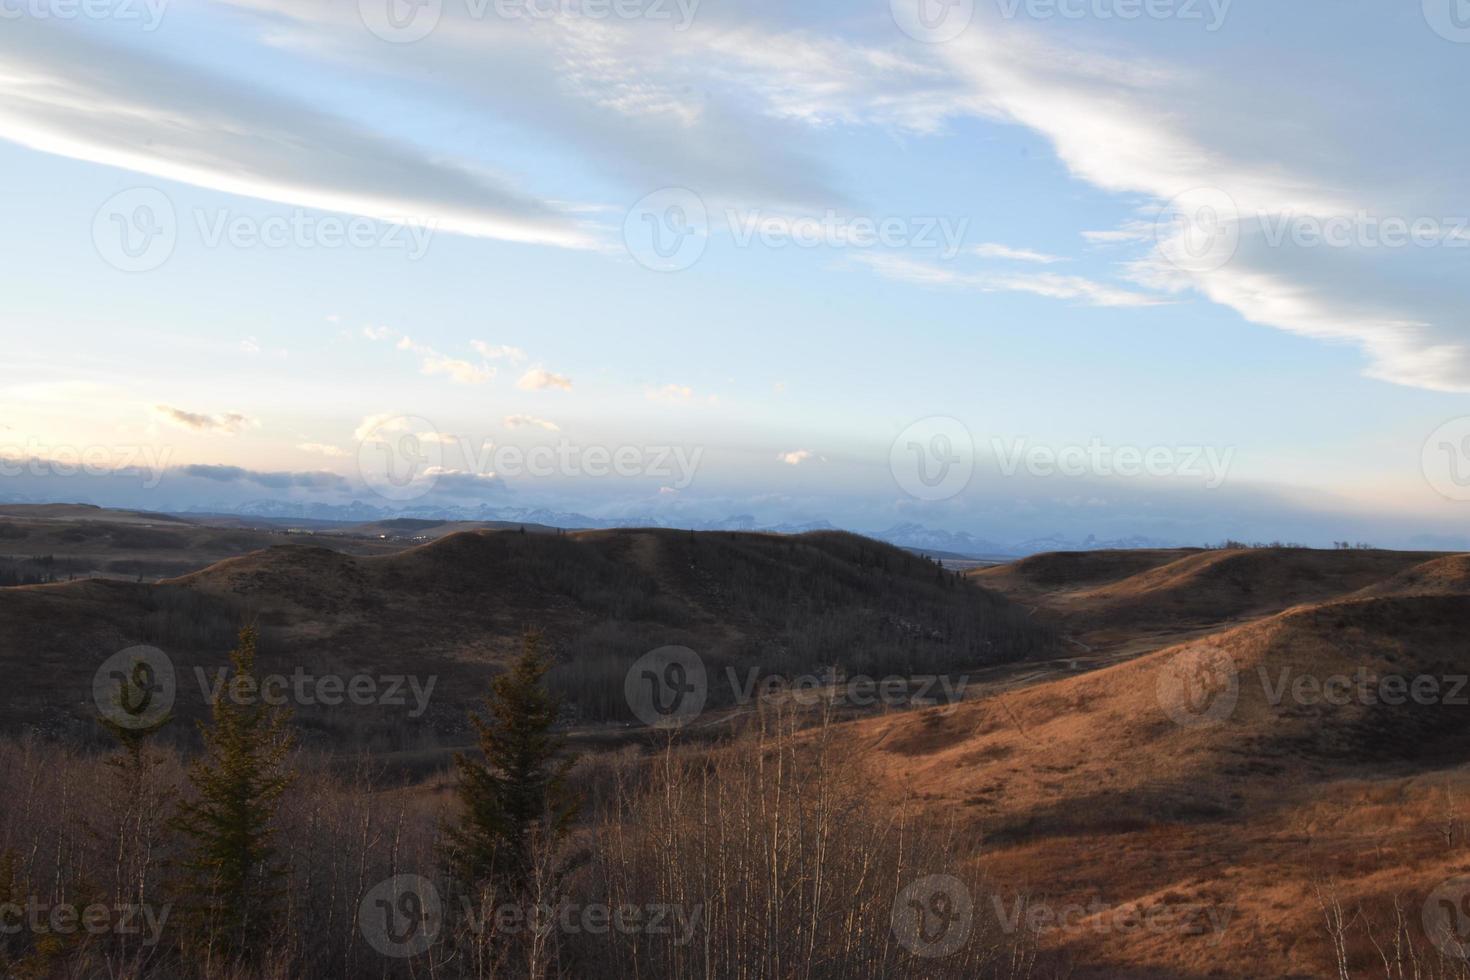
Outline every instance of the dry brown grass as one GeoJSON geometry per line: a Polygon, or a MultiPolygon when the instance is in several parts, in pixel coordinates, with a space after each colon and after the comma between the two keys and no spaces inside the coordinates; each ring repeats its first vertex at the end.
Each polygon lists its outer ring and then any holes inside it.
{"type": "Polygon", "coordinates": [[[1043,888],[1054,900],[1159,911],[1174,906],[1218,910],[1224,929],[1141,931],[1083,927],[1043,937],[1044,947],[1076,955],[1082,977],[1336,976],[1315,888],[1327,878],[1355,924],[1346,949],[1352,976],[1383,976],[1366,925],[1384,919],[1397,894],[1413,912],[1442,880],[1470,867],[1462,822],[1470,820],[1470,776],[1456,768],[1470,753],[1470,708],[1452,706],[1297,703],[1290,693],[1277,705],[1267,694],[1283,677],[1350,675],[1361,666],[1375,676],[1470,673],[1463,632],[1470,619],[1470,594],[1359,597],[1295,608],[1080,676],[1062,678],[965,705],[950,713],[932,711],[858,722],[853,727],[858,751],[894,800],[912,793],[938,813],[957,815],[983,837],[985,869],[1014,888],[1043,888]],[[1160,679],[1181,660],[1207,653],[1226,656],[1239,673],[1237,706],[1218,725],[1180,726],[1160,701],[1160,679]]]}

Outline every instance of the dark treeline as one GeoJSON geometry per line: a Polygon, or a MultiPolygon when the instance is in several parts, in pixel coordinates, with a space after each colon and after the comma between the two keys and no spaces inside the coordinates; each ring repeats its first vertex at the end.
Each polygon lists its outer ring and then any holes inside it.
{"type": "Polygon", "coordinates": [[[65,579],[67,572],[67,564],[64,560],[59,564],[53,555],[19,558],[0,556],[0,587],[8,587],[43,584],[65,579]]]}

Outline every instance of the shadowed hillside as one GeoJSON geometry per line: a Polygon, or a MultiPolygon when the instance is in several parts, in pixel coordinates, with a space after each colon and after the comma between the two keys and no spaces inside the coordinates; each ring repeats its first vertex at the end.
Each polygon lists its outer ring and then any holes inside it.
{"type": "Polygon", "coordinates": [[[1033,555],[1010,564],[976,571],[972,573],[995,586],[1009,592],[1032,591],[1042,593],[1062,589],[1075,589],[1116,581],[1200,552],[1193,549],[1155,549],[1151,550],[1105,550],[1074,552],[1050,552],[1033,555]]]}
{"type": "Polygon", "coordinates": [[[6,720],[65,730],[81,715],[96,665],[112,653],[139,642],[160,646],[180,667],[179,711],[188,714],[203,702],[191,670],[219,664],[238,623],[255,622],[264,630],[261,661],[268,671],[432,675],[438,682],[430,710],[412,724],[365,710],[347,721],[302,713],[301,724],[372,745],[410,746],[462,731],[464,706],[479,697],[495,667],[516,650],[524,629],[543,629],[559,659],[554,681],[583,721],[627,719],[622,680],[633,660],[656,647],[682,644],[698,652],[709,668],[712,706],[730,703],[728,668],[786,674],[816,672],[829,665],[872,675],[937,673],[1014,661],[1049,652],[1053,635],[1006,600],[905,551],[852,535],[825,533],[794,536],[657,531],[592,531],[563,535],[486,532],[460,533],[397,554],[361,558],[314,546],[283,546],[252,553],[158,585],[88,582],[0,590],[0,647],[9,657],[6,720]]]}
{"type": "MultiPolygon", "coordinates": [[[[285,527],[251,524],[239,518],[186,518],[165,514],[101,508],[85,505],[0,505],[0,586],[53,582],[88,577],[103,577],[134,581],[152,581],[196,571],[218,561],[275,545],[312,539],[285,527]]],[[[379,537],[379,533],[349,529],[316,539],[330,542],[333,549],[363,555],[391,553],[405,544],[379,537]]]]}
{"type": "Polygon", "coordinates": [[[1299,604],[1324,601],[1378,585],[1424,562],[1441,557],[1437,554],[1372,550],[1316,550],[1297,548],[1069,553],[1044,554],[1009,566],[972,572],[978,582],[1043,611],[1045,615],[1091,643],[1109,643],[1114,637],[1218,627],[1274,614],[1299,604]]]}

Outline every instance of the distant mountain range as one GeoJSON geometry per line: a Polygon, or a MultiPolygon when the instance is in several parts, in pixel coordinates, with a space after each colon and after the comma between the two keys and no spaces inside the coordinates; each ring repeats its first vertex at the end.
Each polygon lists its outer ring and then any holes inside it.
{"type": "Polygon", "coordinates": [[[388,510],[358,501],[347,505],[315,504],[270,500],[262,500],[228,508],[199,507],[179,513],[228,513],[277,521],[303,520],[360,523],[402,518],[445,521],[508,522],[576,529],[656,527],[711,531],[754,531],[784,534],[797,534],[818,531],[849,530],[911,550],[979,558],[1020,557],[1041,552],[1178,547],[1180,543],[1139,536],[1103,540],[1091,534],[1080,540],[1056,535],[1006,543],[976,536],[969,533],[941,530],[910,522],[883,529],[840,528],[827,521],[767,524],[746,513],[713,520],[675,521],[647,514],[616,518],[597,517],[546,508],[494,506],[455,507],[431,506],[388,510]]]}

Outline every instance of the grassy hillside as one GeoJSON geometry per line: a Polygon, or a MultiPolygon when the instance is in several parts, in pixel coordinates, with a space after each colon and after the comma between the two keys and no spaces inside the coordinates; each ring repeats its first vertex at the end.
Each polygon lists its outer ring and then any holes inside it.
{"type": "Polygon", "coordinates": [[[654,648],[678,644],[696,650],[708,666],[714,707],[732,700],[727,668],[791,675],[838,665],[851,673],[907,675],[957,671],[1047,654],[1054,635],[1004,599],[901,549],[847,534],[826,533],[797,536],[661,531],[595,531],[564,535],[464,532],[388,556],[358,557],[314,546],[279,546],[223,561],[205,570],[154,585],[94,581],[0,590],[0,644],[15,682],[1,695],[10,724],[39,723],[62,732],[82,723],[93,670],[106,656],[139,642],[164,648],[180,669],[179,711],[187,716],[203,704],[192,670],[219,666],[240,623],[255,622],[263,629],[262,666],[276,672],[407,674],[438,679],[430,711],[411,723],[388,711],[300,712],[302,724],[323,737],[371,747],[410,747],[463,733],[464,713],[529,627],[545,631],[559,660],[554,682],[584,722],[628,720],[622,681],[630,663],[654,648]]]}
{"type": "MultiPolygon", "coordinates": [[[[984,839],[984,867],[1017,890],[1041,891],[1049,902],[1102,908],[1076,929],[1050,937],[1049,946],[1087,966],[1077,976],[1239,976],[1242,962],[1269,964],[1272,977],[1324,977],[1333,956],[1322,926],[1322,896],[1341,902],[1352,919],[1344,948],[1357,976],[1381,968],[1368,931],[1381,942],[1396,897],[1415,912],[1433,888],[1467,867],[1463,834],[1470,821],[1469,733],[1470,653],[1463,639],[1470,612],[1464,557],[1265,551],[1203,554],[1127,578],[1125,593],[1179,594],[1188,613],[1231,624],[1129,660],[968,701],[952,712],[930,710],[854,722],[852,741],[891,800],[921,798],[935,819],[954,820],[984,839]],[[1118,908],[1181,926],[1136,933],[1102,926],[1118,908]],[[1253,576],[1248,590],[1234,579],[1245,567],[1253,576]],[[1304,603],[1303,596],[1344,593],[1342,597],[1304,603]],[[1418,697],[1403,694],[1417,681],[1428,685],[1418,697]],[[1374,575],[1383,581],[1348,593],[1374,575]]],[[[1120,605],[1152,624],[1160,611],[1120,605]]]]}
{"type": "Polygon", "coordinates": [[[1427,561],[1442,557],[1438,554],[1373,550],[1316,550],[1300,548],[1239,548],[1214,550],[1059,553],[1036,556],[1010,566],[972,572],[977,581],[1028,605],[1036,605],[1072,632],[1103,630],[1127,633],[1214,626],[1272,615],[1297,604],[1326,601],[1378,585],[1427,561]]]}

